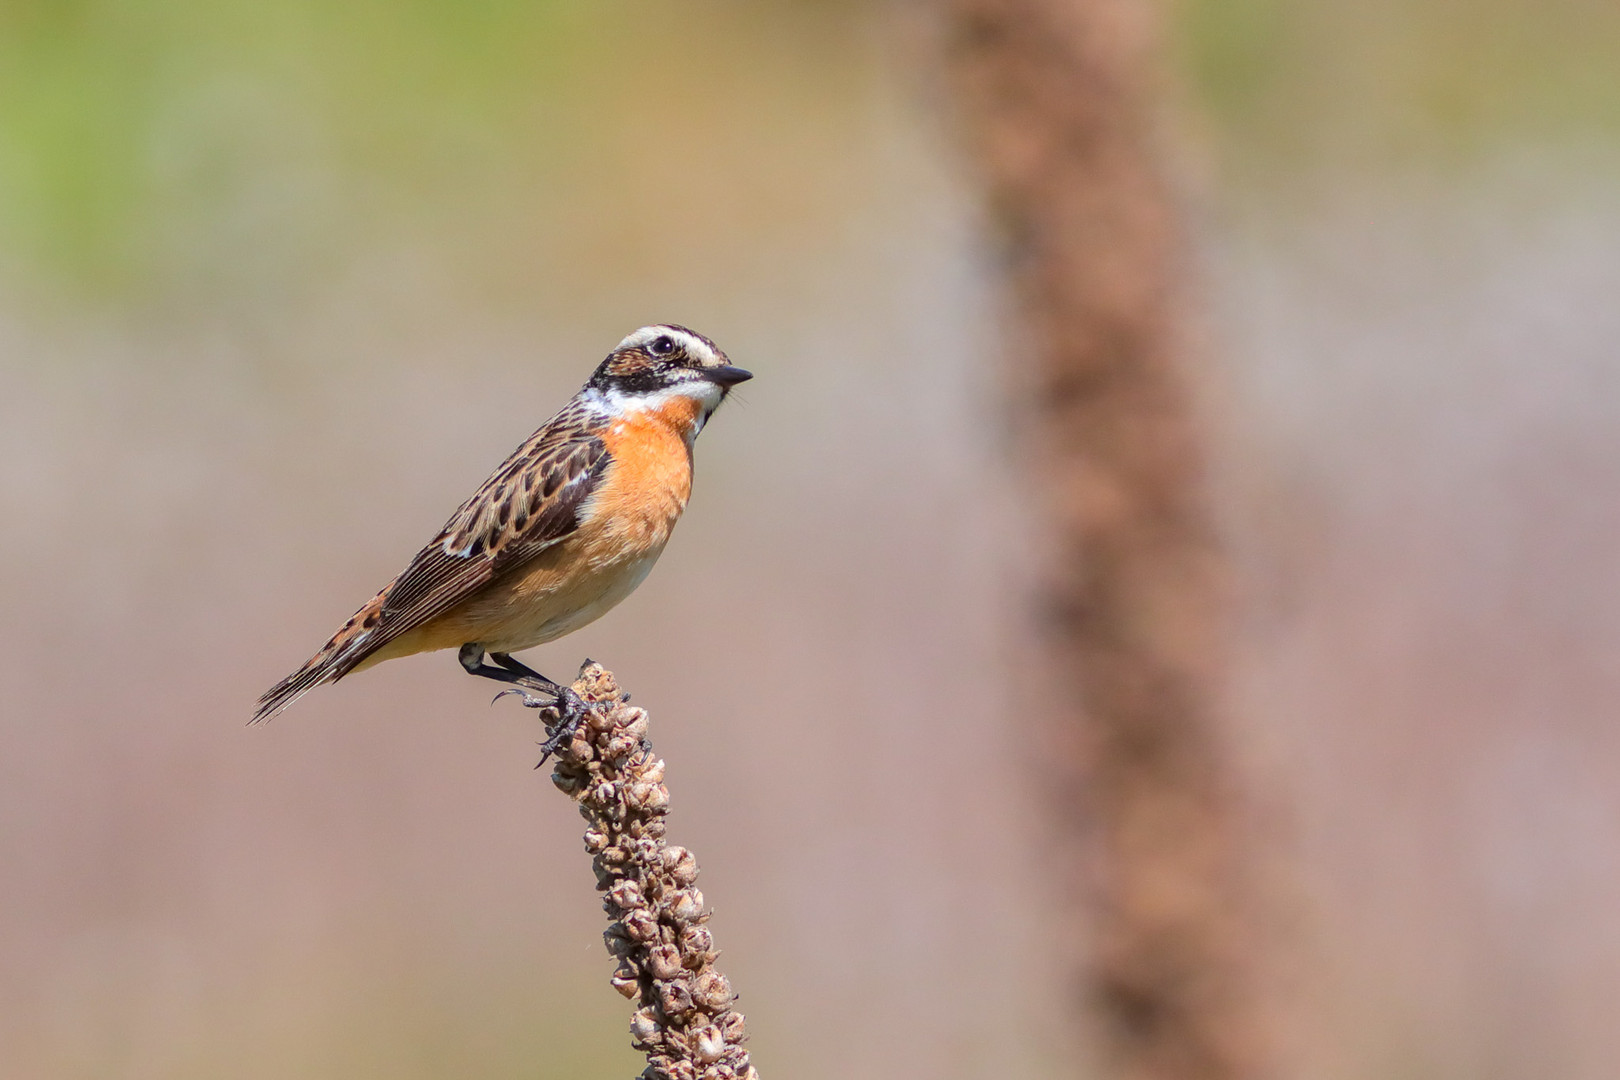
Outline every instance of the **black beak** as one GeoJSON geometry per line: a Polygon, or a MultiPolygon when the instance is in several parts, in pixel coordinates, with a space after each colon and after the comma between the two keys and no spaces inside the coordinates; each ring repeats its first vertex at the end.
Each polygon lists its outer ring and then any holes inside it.
{"type": "Polygon", "coordinates": [[[739,367],[727,365],[703,369],[704,376],[714,383],[722,387],[727,388],[746,381],[753,377],[752,373],[739,367]]]}

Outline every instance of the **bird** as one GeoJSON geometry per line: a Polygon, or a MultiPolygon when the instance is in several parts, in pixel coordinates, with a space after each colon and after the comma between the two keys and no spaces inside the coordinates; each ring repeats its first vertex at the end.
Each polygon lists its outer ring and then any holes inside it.
{"type": "Polygon", "coordinates": [[[691,493],[694,440],[734,386],[751,378],[706,336],[676,324],[655,324],[633,331],[601,362],[579,392],[509,456],[455,512],[405,569],[354,614],[309,660],[260,697],[251,724],[270,718],[313,689],[390,659],[453,647],[467,673],[505,683],[531,707],[556,706],[560,719],[543,745],[542,761],[569,738],[589,707],[571,690],[515,659],[511,654],[560,638],[599,618],[629,595],[645,579],[664,549],[691,493]]]}

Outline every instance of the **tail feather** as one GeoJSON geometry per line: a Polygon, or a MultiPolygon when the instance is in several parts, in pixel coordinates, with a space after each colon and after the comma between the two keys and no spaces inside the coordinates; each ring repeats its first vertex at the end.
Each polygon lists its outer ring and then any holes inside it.
{"type": "Polygon", "coordinates": [[[297,670],[276,684],[260,698],[250,723],[259,723],[278,713],[317,686],[336,681],[351,671],[386,642],[386,637],[379,633],[382,609],[388,590],[384,589],[350,618],[315,655],[297,670]]]}

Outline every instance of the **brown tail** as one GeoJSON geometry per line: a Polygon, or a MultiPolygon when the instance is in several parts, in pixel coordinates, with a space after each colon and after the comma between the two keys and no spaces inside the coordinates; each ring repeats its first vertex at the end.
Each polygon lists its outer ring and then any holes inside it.
{"type": "Polygon", "coordinates": [[[318,686],[338,680],[351,671],[387,641],[379,632],[382,609],[388,593],[386,588],[351,617],[314,656],[295,672],[280,681],[260,698],[250,723],[258,723],[285,709],[304,694],[318,686]]]}

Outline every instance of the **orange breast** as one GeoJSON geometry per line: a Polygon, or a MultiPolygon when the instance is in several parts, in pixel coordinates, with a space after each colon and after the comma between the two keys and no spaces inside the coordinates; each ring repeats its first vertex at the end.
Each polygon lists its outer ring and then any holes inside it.
{"type": "Polygon", "coordinates": [[[395,657],[478,641],[495,651],[514,651],[552,640],[590,622],[624,599],[641,581],[661,553],[689,499],[693,464],[687,434],[695,425],[695,409],[685,412],[679,399],[668,409],[639,411],[615,422],[601,435],[613,460],[587,503],[579,529],[520,568],[501,577],[452,610],[394,640],[359,667],[395,657]]]}
{"type": "Polygon", "coordinates": [[[612,549],[624,544],[630,556],[663,546],[691,495],[692,457],[686,434],[695,424],[696,403],[679,397],[663,409],[639,411],[611,424],[602,436],[613,462],[588,504],[588,520],[582,530],[597,534],[591,545],[612,549]]]}

